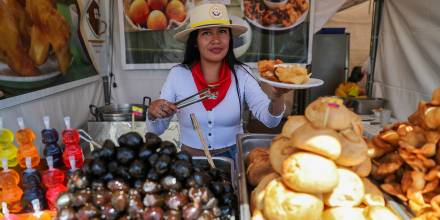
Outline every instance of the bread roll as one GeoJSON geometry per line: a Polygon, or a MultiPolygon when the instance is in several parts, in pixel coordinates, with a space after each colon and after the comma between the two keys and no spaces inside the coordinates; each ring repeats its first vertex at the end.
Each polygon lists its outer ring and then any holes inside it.
{"type": "Polygon", "coordinates": [[[398,134],[395,130],[386,130],[388,131],[381,132],[379,135],[380,138],[386,142],[393,145],[393,146],[397,146],[400,138],[398,134]]]}
{"type": "Polygon", "coordinates": [[[385,200],[383,194],[380,189],[376,188],[378,187],[372,183],[371,182],[370,180],[366,178],[362,178],[362,180],[364,184],[365,192],[364,196],[362,200],[362,203],[368,206],[385,206],[385,200]]]}
{"type": "Polygon", "coordinates": [[[250,185],[255,186],[257,185],[264,176],[272,172],[273,172],[273,170],[268,157],[264,158],[262,158],[262,159],[252,163],[249,165],[246,173],[247,175],[247,181],[250,185]]]}
{"type": "Polygon", "coordinates": [[[285,137],[289,137],[290,138],[294,131],[306,123],[308,123],[307,119],[302,115],[296,115],[294,116],[289,116],[288,115],[287,120],[283,126],[282,130],[281,135],[285,137]]]}
{"type": "Polygon", "coordinates": [[[341,153],[341,146],[340,135],[336,131],[329,129],[318,129],[314,128],[311,124],[307,123],[302,126],[295,131],[292,135],[291,140],[292,145],[298,148],[318,154],[329,158],[333,160],[337,159],[341,153]]]}
{"type": "Polygon", "coordinates": [[[364,215],[366,216],[367,220],[402,220],[399,217],[386,207],[382,206],[370,206],[364,209],[364,215]]]}
{"type": "Polygon", "coordinates": [[[254,215],[254,212],[259,210],[263,210],[264,204],[264,195],[266,187],[269,183],[272,180],[280,177],[278,174],[273,172],[264,176],[257,186],[252,192],[251,194],[251,198],[250,207],[251,207],[252,215],[254,215]]]}
{"type": "Polygon", "coordinates": [[[368,156],[367,159],[363,161],[363,162],[358,165],[350,167],[351,170],[355,172],[355,173],[361,177],[366,177],[371,173],[372,167],[372,163],[370,158],[368,156]]]}
{"type": "Polygon", "coordinates": [[[251,220],[266,220],[266,219],[263,214],[261,210],[256,210],[256,211],[252,213],[252,215],[251,220]]]}
{"type": "Polygon", "coordinates": [[[292,191],[286,187],[283,183],[279,177],[278,179],[272,180],[267,186],[264,198],[264,209],[263,213],[266,219],[275,220],[290,220],[294,219],[315,220],[320,220],[323,209],[323,205],[322,201],[319,196],[303,193],[299,193],[292,191]]]}
{"type": "Polygon", "coordinates": [[[250,164],[257,161],[261,160],[265,160],[268,158],[269,154],[269,150],[268,148],[258,147],[250,151],[250,152],[247,157],[247,161],[246,159],[247,164],[250,164]]]}
{"type": "Polygon", "coordinates": [[[332,192],[324,194],[324,202],[327,206],[334,207],[342,206],[347,207],[351,207],[356,206],[360,204],[363,198],[365,191],[363,183],[360,177],[353,172],[345,168],[338,168],[339,181],[337,186],[332,192]]]}
{"type": "Polygon", "coordinates": [[[270,146],[269,153],[269,157],[272,167],[277,173],[281,174],[282,165],[283,161],[289,157],[292,154],[298,151],[298,149],[294,147],[293,146],[289,138],[279,135],[272,140],[271,148],[270,146]]]}
{"type": "Polygon", "coordinates": [[[342,100],[338,98],[332,97],[321,97],[309,104],[306,108],[305,112],[305,116],[315,127],[322,128],[327,128],[339,130],[344,130],[350,128],[354,125],[352,123],[359,120],[359,116],[347,109],[344,105],[342,100]]]}
{"type": "Polygon", "coordinates": [[[310,153],[303,152],[299,152],[290,156],[283,162],[282,175],[283,182],[290,188],[295,191],[309,193],[323,193],[332,191],[338,185],[338,179],[337,168],[334,162],[321,156],[310,153]]]}
{"type": "Polygon", "coordinates": [[[322,220],[366,220],[366,219],[363,213],[363,208],[343,207],[335,207],[333,208],[325,209],[322,215],[322,220]]]}
{"type": "Polygon", "coordinates": [[[354,166],[358,165],[364,161],[368,158],[368,147],[366,142],[360,137],[355,134],[351,129],[346,129],[348,130],[341,131],[341,138],[340,136],[341,144],[341,153],[339,157],[335,160],[336,164],[343,166],[354,166]]]}

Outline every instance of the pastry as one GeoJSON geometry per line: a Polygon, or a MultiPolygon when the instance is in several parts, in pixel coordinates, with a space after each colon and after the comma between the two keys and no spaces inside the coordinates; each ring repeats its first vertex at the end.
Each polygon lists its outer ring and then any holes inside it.
{"type": "Polygon", "coordinates": [[[338,130],[344,130],[350,128],[355,129],[356,133],[360,135],[362,134],[362,125],[360,117],[345,107],[342,100],[338,98],[332,97],[321,97],[309,104],[306,108],[305,112],[305,116],[315,127],[322,128],[328,128],[338,130]]]}
{"type": "Polygon", "coordinates": [[[295,131],[292,135],[291,139],[292,145],[298,148],[318,154],[324,156],[333,160],[337,159],[341,153],[341,146],[340,135],[334,130],[325,128],[321,129],[314,128],[311,124],[307,123],[302,126],[295,131]]]}
{"type": "Polygon", "coordinates": [[[338,179],[337,168],[334,162],[322,156],[304,152],[299,152],[290,156],[283,162],[282,171],[282,178],[284,183],[291,189],[295,191],[309,193],[323,193],[332,191],[338,185],[338,179]]]}
{"type": "Polygon", "coordinates": [[[348,130],[341,131],[341,153],[339,157],[335,160],[336,164],[343,166],[354,166],[358,165],[364,161],[368,158],[367,151],[368,151],[368,147],[365,141],[360,137],[355,134],[351,129],[346,129],[348,130]]]}
{"type": "Polygon", "coordinates": [[[328,193],[324,194],[324,202],[327,206],[334,207],[342,206],[347,207],[352,207],[356,206],[360,204],[364,196],[365,191],[363,182],[362,182],[361,178],[352,171],[344,168],[338,168],[337,172],[338,172],[339,179],[338,184],[334,190],[328,193]]]}
{"type": "Polygon", "coordinates": [[[252,163],[260,160],[264,160],[268,157],[269,153],[267,148],[259,147],[258,147],[251,150],[246,159],[247,164],[251,164],[252,163]]]}
{"type": "Polygon", "coordinates": [[[371,173],[372,167],[372,163],[370,158],[368,156],[363,162],[355,166],[350,167],[351,170],[355,172],[355,173],[361,177],[366,177],[371,173]]]}
{"type": "Polygon", "coordinates": [[[271,181],[280,177],[277,173],[270,173],[263,177],[262,179],[254,190],[252,191],[251,196],[250,204],[252,215],[253,217],[255,212],[257,211],[262,211],[264,207],[264,195],[266,187],[269,183],[271,181]]]}
{"type": "Polygon", "coordinates": [[[367,218],[367,220],[400,220],[400,218],[390,210],[386,207],[382,206],[370,206],[364,209],[364,214],[367,218]]]}
{"type": "Polygon", "coordinates": [[[366,178],[362,178],[362,180],[364,184],[365,192],[364,196],[362,200],[362,203],[368,206],[385,206],[385,200],[383,194],[379,188],[375,185],[368,179],[366,178]]]}
{"type": "Polygon", "coordinates": [[[363,212],[363,208],[343,207],[334,207],[324,210],[324,211],[322,215],[322,220],[367,220],[364,215],[363,212]]]}
{"type": "Polygon", "coordinates": [[[296,115],[294,116],[288,116],[288,118],[284,125],[283,126],[281,134],[283,136],[288,137],[290,138],[293,133],[293,132],[306,123],[308,123],[307,119],[302,115],[296,115]]]}
{"type": "Polygon", "coordinates": [[[250,164],[247,169],[247,180],[250,185],[255,186],[257,185],[264,176],[272,172],[273,172],[273,170],[268,157],[266,157],[266,158],[250,164]]]}
{"type": "Polygon", "coordinates": [[[299,193],[292,191],[285,186],[280,178],[271,181],[267,186],[264,198],[264,208],[263,213],[266,219],[275,220],[302,219],[313,220],[317,220],[321,219],[321,215],[323,210],[323,204],[320,196],[303,193],[299,193]]]}
{"type": "Polygon", "coordinates": [[[270,146],[269,153],[269,157],[272,167],[277,173],[281,174],[282,165],[283,161],[289,157],[292,154],[300,150],[294,147],[293,146],[290,140],[290,139],[284,136],[278,135],[272,141],[271,148],[270,146]]]}

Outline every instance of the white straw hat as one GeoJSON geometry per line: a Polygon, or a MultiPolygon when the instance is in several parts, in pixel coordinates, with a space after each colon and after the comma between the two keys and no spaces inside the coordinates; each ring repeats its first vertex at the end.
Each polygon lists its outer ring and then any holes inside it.
{"type": "Polygon", "coordinates": [[[207,3],[195,7],[191,10],[189,18],[190,22],[186,29],[175,34],[174,37],[177,41],[186,42],[190,33],[195,30],[212,27],[227,27],[231,29],[233,35],[240,35],[247,31],[247,28],[248,27],[236,24],[232,24],[227,11],[226,6],[222,4],[207,3]]]}

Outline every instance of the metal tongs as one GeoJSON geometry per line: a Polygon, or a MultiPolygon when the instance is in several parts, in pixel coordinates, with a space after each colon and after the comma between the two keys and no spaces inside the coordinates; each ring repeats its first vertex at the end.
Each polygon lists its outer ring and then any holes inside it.
{"type": "Polygon", "coordinates": [[[212,89],[216,87],[209,87],[202,90],[195,94],[181,100],[173,104],[175,104],[178,110],[179,109],[180,109],[204,100],[207,99],[216,99],[217,97],[217,95],[211,92],[211,88],[212,89]]]}

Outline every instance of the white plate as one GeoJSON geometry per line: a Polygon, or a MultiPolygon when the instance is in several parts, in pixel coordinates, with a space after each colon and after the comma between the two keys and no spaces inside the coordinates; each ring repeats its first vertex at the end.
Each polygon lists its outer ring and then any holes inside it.
{"type": "MultiPolygon", "coordinates": [[[[241,6],[242,12],[244,16],[250,23],[259,28],[262,29],[274,31],[278,31],[287,30],[295,27],[303,22],[307,16],[308,13],[310,9],[310,5],[309,7],[296,21],[296,22],[289,26],[285,27],[281,25],[275,25],[265,26],[259,23],[260,22],[256,19],[251,19],[247,17],[244,11],[244,1],[241,1],[241,6]]],[[[257,0],[253,0],[251,1],[259,2],[261,2],[257,0]]]]}
{"type": "Polygon", "coordinates": [[[0,63],[0,81],[21,82],[33,82],[45,80],[55,77],[61,74],[62,73],[58,70],[58,66],[56,58],[54,56],[50,56],[46,62],[42,65],[38,67],[38,68],[41,73],[40,75],[32,76],[20,76],[14,73],[9,67],[9,66],[3,63],[0,63]]]}
{"type": "Polygon", "coordinates": [[[320,79],[314,78],[310,78],[309,82],[305,84],[292,84],[279,82],[275,82],[264,78],[260,76],[258,76],[258,78],[259,80],[268,84],[274,87],[289,89],[304,89],[321,86],[322,85],[324,84],[324,81],[320,79]]]}
{"type": "MultiPolygon", "coordinates": [[[[230,19],[231,19],[233,24],[239,24],[247,27],[248,29],[246,32],[241,35],[236,37],[237,38],[242,41],[242,44],[237,46],[238,47],[234,47],[234,53],[237,58],[241,56],[246,53],[250,46],[252,38],[252,33],[251,28],[248,22],[247,22],[243,19],[237,16],[233,15],[229,15],[230,19]]],[[[236,43],[234,40],[234,44],[236,43]]]]}

